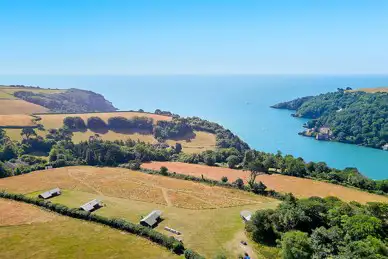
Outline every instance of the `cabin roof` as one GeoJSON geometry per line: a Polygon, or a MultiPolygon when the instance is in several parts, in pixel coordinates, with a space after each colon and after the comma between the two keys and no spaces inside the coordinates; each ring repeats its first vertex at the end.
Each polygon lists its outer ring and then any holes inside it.
{"type": "Polygon", "coordinates": [[[40,194],[39,196],[45,199],[52,197],[55,194],[60,194],[60,190],[59,188],[55,188],[55,189],[50,190],[40,194]]]}
{"type": "Polygon", "coordinates": [[[158,218],[161,216],[162,212],[159,210],[154,210],[141,220],[140,222],[146,223],[148,225],[152,227],[153,226],[157,223],[158,218]]]}
{"type": "Polygon", "coordinates": [[[91,201],[90,201],[87,203],[86,203],[80,207],[82,209],[86,211],[91,211],[96,208],[95,207],[95,206],[100,204],[101,201],[96,199],[95,199],[91,201]]]}

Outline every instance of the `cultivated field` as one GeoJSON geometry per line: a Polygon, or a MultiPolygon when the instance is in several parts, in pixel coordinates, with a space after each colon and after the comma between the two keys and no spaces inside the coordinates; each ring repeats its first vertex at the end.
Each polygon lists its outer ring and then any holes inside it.
{"type": "MultiPolygon", "coordinates": [[[[270,189],[285,193],[291,192],[298,197],[305,197],[318,196],[320,197],[335,196],[345,201],[356,201],[362,203],[378,201],[381,202],[388,202],[388,197],[365,192],[355,189],[323,182],[312,180],[276,174],[271,175],[261,175],[257,177],[257,181],[261,181],[270,189]]],[[[203,165],[190,164],[175,162],[153,162],[151,163],[143,164],[142,167],[148,169],[159,170],[161,166],[166,166],[170,172],[174,172],[201,177],[201,175],[211,179],[220,180],[222,176],[227,176],[230,182],[240,178],[247,180],[249,176],[249,172],[245,171],[219,167],[211,167],[203,165]]]]}
{"type": "Polygon", "coordinates": [[[36,93],[50,94],[59,93],[65,92],[67,90],[59,89],[49,89],[41,88],[43,89],[33,88],[16,87],[0,86],[0,91],[11,95],[18,91],[24,91],[36,93]]]}
{"type": "Polygon", "coordinates": [[[30,116],[25,114],[16,114],[14,115],[0,115],[0,126],[32,126],[36,125],[33,121],[33,117],[30,116]]]}
{"type": "Polygon", "coordinates": [[[4,259],[13,258],[103,258],[151,258],[155,259],[160,258],[180,258],[163,248],[152,243],[145,239],[100,225],[70,218],[58,215],[50,212],[44,211],[37,207],[22,203],[0,199],[0,239],[7,242],[0,242],[0,258],[4,259]]]}
{"type": "Polygon", "coordinates": [[[14,100],[0,99],[0,115],[22,114],[41,113],[48,112],[48,109],[44,107],[31,103],[21,100],[16,99],[14,100]]]}
{"type": "Polygon", "coordinates": [[[72,167],[41,171],[14,177],[0,179],[0,189],[23,193],[34,196],[43,191],[56,187],[64,189],[63,195],[51,199],[55,202],[61,203],[71,207],[77,207],[90,200],[96,198],[101,198],[106,206],[94,213],[108,216],[125,218],[133,222],[138,222],[140,218],[156,208],[163,212],[163,220],[156,229],[161,232],[168,235],[173,235],[164,230],[164,226],[169,226],[182,232],[181,238],[187,247],[194,249],[210,258],[222,251],[231,258],[235,257],[244,250],[238,245],[243,235],[244,225],[238,214],[242,210],[254,211],[265,208],[274,208],[280,201],[237,190],[217,187],[155,175],[150,175],[125,169],[113,168],[95,168],[94,167],[72,167]]]}

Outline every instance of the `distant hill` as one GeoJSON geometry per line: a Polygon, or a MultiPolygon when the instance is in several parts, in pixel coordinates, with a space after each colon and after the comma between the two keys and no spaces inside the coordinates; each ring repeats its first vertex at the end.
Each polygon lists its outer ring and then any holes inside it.
{"type": "Polygon", "coordinates": [[[15,91],[13,94],[15,97],[26,101],[32,103],[42,106],[48,109],[53,112],[68,113],[79,112],[109,112],[118,110],[112,104],[112,103],[108,101],[100,94],[95,93],[91,91],[82,90],[78,89],[72,89],[66,90],[62,92],[56,93],[49,93],[29,91],[26,89],[21,88],[19,91],[15,91]]]}
{"type": "Polygon", "coordinates": [[[293,116],[311,119],[306,125],[308,129],[301,134],[315,137],[318,139],[330,140],[354,144],[376,148],[386,148],[388,141],[388,92],[373,90],[368,91],[364,89],[347,91],[338,88],[338,91],[319,95],[312,97],[299,98],[288,102],[279,103],[271,107],[275,108],[296,110],[293,116]]]}

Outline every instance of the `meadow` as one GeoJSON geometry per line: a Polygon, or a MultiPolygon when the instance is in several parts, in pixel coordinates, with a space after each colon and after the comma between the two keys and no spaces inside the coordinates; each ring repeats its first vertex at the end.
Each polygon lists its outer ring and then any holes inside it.
{"type": "Polygon", "coordinates": [[[24,114],[16,114],[14,115],[0,115],[0,126],[32,126],[36,125],[33,120],[34,118],[28,115],[24,114]]]}
{"type": "Polygon", "coordinates": [[[78,166],[40,171],[24,175],[0,179],[0,189],[36,196],[41,192],[56,187],[63,189],[63,194],[52,199],[53,202],[64,204],[70,207],[77,207],[90,200],[96,198],[102,199],[106,206],[94,212],[104,216],[125,218],[133,222],[138,222],[144,216],[154,209],[161,209],[163,221],[157,226],[156,230],[168,235],[173,234],[164,230],[165,225],[183,232],[181,236],[186,247],[191,248],[210,258],[217,254],[222,253],[229,257],[234,257],[244,252],[243,247],[238,246],[241,239],[246,239],[244,231],[244,224],[239,216],[240,210],[247,210],[254,211],[258,209],[275,208],[280,201],[233,189],[209,186],[204,184],[170,178],[157,175],[151,175],[126,169],[114,168],[98,168],[83,166],[78,166]]]}
{"type": "Polygon", "coordinates": [[[126,233],[111,229],[108,227],[93,223],[65,217],[51,212],[45,211],[35,206],[18,202],[0,199],[0,240],[5,240],[8,242],[0,242],[0,258],[72,258],[180,258],[162,247],[156,245],[145,239],[126,233]]]}
{"type": "MultiPolygon", "coordinates": [[[[294,177],[277,174],[273,174],[271,175],[259,175],[256,179],[256,181],[261,181],[270,189],[284,193],[292,193],[297,197],[307,197],[318,196],[320,197],[335,196],[345,201],[356,201],[361,203],[372,202],[388,202],[388,197],[380,195],[373,194],[356,189],[314,180],[294,177]]],[[[212,167],[204,165],[191,164],[175,162],[153,162],[142,164],[142,167],[146,169],[159,170],[162,165],[168,168],[170,172],[173,172],[201,177],[201,175],[209,179],[220,180],[224,175],[228,178],[230,182],[235,181],[238,177],[246,181],[248,178],[250,173],[247,171],[238,170],[221,167],[212,167]]]]}
{"type": "Polygon", "coordinates": [[[350,92],[361,91],[369,93],[386,92],[388,92],[388,87],[378,87],[374,88],[363,88],[352,90],[350,90],[350,92]]]}
{"type": "Polygon", "coordinates": [[[0,99],[0,115],[5,115],[24,114],[41,113],[48,112],[48,109],[44,107],[31,103],[27,102],[23,100],[15,99],[14,100],[8,99],[0,99]]]}

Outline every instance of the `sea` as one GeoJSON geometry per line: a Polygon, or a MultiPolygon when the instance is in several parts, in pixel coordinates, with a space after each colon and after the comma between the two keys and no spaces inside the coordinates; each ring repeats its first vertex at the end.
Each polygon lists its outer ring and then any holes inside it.
{"type": "Polygon", "coordinates": [[[0,84],[17,84],[32,85],[47,88],[77,88],[95,91],[103,95],[120,110],[138,110],[153,111],[157,109],[167,110],[185,116],[196,116],[219,123],[231,130],[238,135],[252,147],[260,151],[275,152],[279,150],[284,154],[291,154],[297,157],[301,157],[306,161],[325,161],[329,166],[341,169],[348,167],[356,167],[365,175],[373,179],[388,179],[388,151],[380,150],[342,143],[318,141],[311,138],[300,136],[297,133],[303,130],[302,125],[307,120],[291,117],[292,111],[273,109],[269,107],[279,102],[286,101],[299,97],[324,93],[347,87],[358,88],[388,86],[388,75],[359,76],[321,75],[225,75],[131,76],[94,76],[12,75],[0,75],[0,84]]]}

